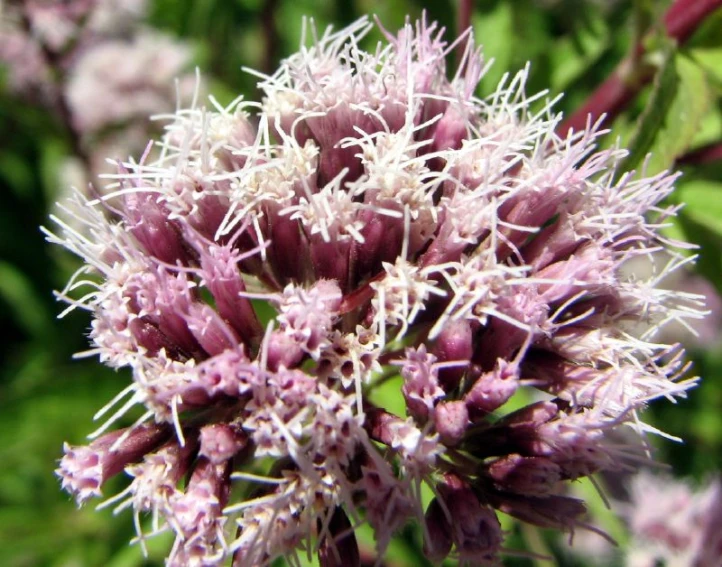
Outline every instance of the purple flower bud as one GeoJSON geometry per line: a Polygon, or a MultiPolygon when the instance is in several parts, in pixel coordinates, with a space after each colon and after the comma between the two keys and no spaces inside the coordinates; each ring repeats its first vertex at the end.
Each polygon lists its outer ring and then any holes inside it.
{"type": "Polygon", "coordinates": [[[586,508],[580,500],[564,496],[550,495],[541,497],[516,495],[508,493],[490,495],[490,502],[495,508],[520,520],[544,528],[553,528],[570,531],[581,524],[580,518],[586,513],[586,508]]]}
{"type": "Polygon", "coordinates": [[[488,561],[492,561],[497,555],[503,539],[500,524],[494,511],[490,508],[481,504],[472,490],[461,480],[447,475],[446,483],[439,485],[439,492],[449,513],[450,519],[450,532],[451,538],[462,561],[467,561],[479,564],[488,561]]]}
{"type": "Polygon", "coordinates": [[[267,365],[272,371],[276,371],[280,368],[294,368],[303,360],[304,353],[296,338],[282,331],[274,331],[268,337],[264,345],[267,353],[267,365]]]}
{"type": "Polygon", "coordinates": [[[203,427],[200,431],[200,446],[199,455],[205,457],[214,465],[218,465],[230,459],[246,446],[248,441],[248,437],[238,424],[217,423],[203,427]]]}
{"type": "Polygon", "coordinates": [[[271,222],[270,244],[268,252],[270,261],[275,268],[275,275],[281,282],[300,281],[311,281],[311,259],[306,248],[303,243],[303,233],[297,220],[276,213],[271,222]]]}
{"type": "Polygon", "coordinates": [[[143,193],[139,188],[138,192],[131,192],[125,196],[125,209],[129,232],[135,236],[149,254],[170,265],[175,265],[177,261],[186,262],[188,258],[188,251],[184,246],[179,229],[176,223],[168,219],[168,212],[164,209],[158,197],[150,193],[143,193]]]}
{"type": "Polygon", "coordinates": [[[441,563],[449,554],[452,548],[453,542],[451,536],[451,524],[446,512],[436,497],[430,503],[426,510],[424,519],[426,527],[427,536],[424,541],[424,553],[429,560],[436,564],[441,563]]]}
{"type": "Polygon", "coordinates": [[[196,464],[184,493],[176,492],[170,500],[169,507],[170,522],[176,532],[177,542],[170,560],[172,564],[192,563],[207,557],[218,551],[219,545],[217,537],[218,530],[223,528],[226,519],[221,515],[227,501],[230,489],[228,464],[216,465],[202,457],[196,464]]]}
{"type": "Polygon", "coordinates": [[[354,531],[346,514],[341,507],[336,507],[332,513],[331,518],[326,528],[328,532],[322,538],[318,550],[318,554],[320,567],[360,567],[361,563],[359,551],[354,531]]]}
{"type": "Polygon", "coordinates": [[[461,146],[462,141],[468,136],[467,128],[468,124],[468,117],[455,106],[450,105],[446,110],[436,126],[433,137],[433,142],[431,146],[431,151],[451,149],[458,150],[461,146]]]}
{"type": "Polygon", "coordinates": [[[464,398],[472,420],[484,417],[503,405],[515,392],[519,385],[518,367],[515,363],[510,363],[500,358],[494,371],[484,373],[479,377],[464,398]]]}
{"type": "Polygon", "coordinates": [[[460,442],[464,435],[469,424],[469,413],[466,405],[462,400],[438,403],[434,409],[434,424],[442,442],[448,446],[455,446],[460,442]]]}
{"type": "Polygon", "coordinates": [[[249,300],[242,296],[246,289],[245,283],[241,275],[238,264],[243,256],[230,246],[219,246],[212,244],[204,247],[200,245],[200,258],[202,275],[214,299],[219,315],[228,322],[243,340],[245,344],[250,345],[257,341],[262,333],[262,329],[254,310],[249,300]]]}
{"type": "Polygon", "coordinates": [[[198,343],[208,355],[213,356],[235,347],[238,343],[238,338],[235,333],[220,316],[216,310],[203,303],[192,303],[185,317],[188,328],[198,343]]]}
{"type": "Polygon", "coordinates": [[[64,454],[56,473],[62,480],[62,487],[72,493],[80,506],[89,498],[101,496],[101,487],[105,481],[119,473],[127,466],[139,460],[147,453],[153,450],[172,434],[170,428],[164,424],[139,425],[133,429],[119,430],[103,435],[89,445],[72,447],[66,443],[64,447],[64,454]]]}
{"type": "Polygon", "coordinates": [[[543,496],[550,493],[561,478],[561,471],[560,467],[548,459],[541,457],[524,457],[517,454],[513,454],[496,460],[488,466],[489,474],[501,490],[532,496],[543,496]]]}
{"type": "Polygon", "coordinates": [[[419,422],[424,422],[433,411],[436,401],[444,396],[444,392],[440,387],[438,382],[437,371],[434,364],[436,357],[426,352],[426,348],[423,344],[418,350],[406,349],[406,358],[394,363],[401,366],[401,374],[404,378],[404,384],[402,390],[408,410],[419,422]]]}
{"type": "Polygon", "coordinates": [[[250,361],[245,354],[243,348],[237,348],[233,350],[228,350],[200,364],[197,371],[198,377],[190,387],[196,387],[203,390],[208,396],[213,397],[221,394],[233,398],[242,397],[260,383],[265,383],[265,379],[258,366],[250,361]]]}
{"type": "MultiPolygon", "coordinates": [[[[435,341],[431,351],[439,362],[462,362],[471,360],[473,352],[473,336],[470,323],[464,319],[456,321],[449,321],[443,328],[435,341]]],[[[438,369],[438,378],[441,385],[446,392],[451,392],[456,388],[467,370],[466,366],[462,365],[447,367],[438,369]]]]}

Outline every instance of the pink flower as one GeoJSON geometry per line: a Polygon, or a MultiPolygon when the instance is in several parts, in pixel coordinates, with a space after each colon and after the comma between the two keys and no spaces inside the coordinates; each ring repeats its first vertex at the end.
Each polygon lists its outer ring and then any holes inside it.
{"type": "MultiPolygon", "coordinates": [[[[668,254],[671,268],[684,263],[672,244],[656,233],[661,221],[676,211],[658,203],[672,191],[675,175],[615,177],[622,150],[596,150],[596,126],[558,138],[550,103],[534,113],[523,90],[528,70],[506,78],[488,100],[472,96],[485,66],[469,40],[455,77],[448,79],[445,64],[449,48],[435,24],[410,23],[371,54],[357,47],[372,25],[364,18],[346,29],[317,36],[284,62],[272,77],[261,76],[262,102],[179,110],[168,125],[158,160],[122,163],[104,199],[89,201],[79,196],[65,208],[78,229],[57,218],[59,232],[48,236],[87,261],[60,296],[94,315],[91,352],[111,367],[130,367],[134,380],[102,413],[118,406],[96,435],[104,452],[96,461],[112,460],[114,473],[124,466],[134,481],[113,503],[152,514],[154,532],[172,529],[176,537],[169,564],[212,565],[231,559],[236,566],[264,565],[302,549],[317,549],[323,565],[359,565],[353,529],[368,521],[382,554],[393,532],[414,518],[425,527],[427,554],[437,562],[449,555],[478,566],[496,562],[503,540],[496,509],[533,524],[567,530],[583,526],[584,504],[559,492],[565,482],[603,470],[627,468],[640,459],[644,446],[615,445],[606,434],[623,427],[646,433],[638,414],[654,398],[682,396],[691,385],[680,347],[653,341],[654,332],[676,317],[698,317],[694,296],[656,289],[652,283],[623,274],[626,262],[654,251],[668,254]],[[385,377],[398,374],[407,416],[370,404],[369,394],[385,377]],[[140,454],[125,448],[145,421],[172,426],[175,436],[156,440],[140,454]],[[103,432],[136,403],[146,409],[137,426],[122,436],[103,432]],[[521,388],[541,392],[542,400],[511,412],[509,402],[521,388]],[[437,496],[425,512],[420,485],[428,484],[437,496]],[[648,323],[641,337],[629,333],[640,319],[648,323]],[[88,290],[79,301],[69,297],[78,287],[88,290]]],[[[107,474],[96,474],[93,486],[71,482],[89,459],[76,459],[82,449],[69,448],[58,469],[64,485],[81,501],[98,493],[107,474]]]]}
{"type": "Polygon", "coordinates": [[[631,485],[631,500],[626,506],[626,516],[632,535],[629,556],[629,565],[650,566],[662,561],[666,564],[693,565],[701,567],[716,567],[722,555],[722,538],[719,532],[719,524],[722,513],[722,486],[717,479],[695,491],[689,484],[664,476],[654,475],[648,472],[643,472],[633,477],[631,485]]]}

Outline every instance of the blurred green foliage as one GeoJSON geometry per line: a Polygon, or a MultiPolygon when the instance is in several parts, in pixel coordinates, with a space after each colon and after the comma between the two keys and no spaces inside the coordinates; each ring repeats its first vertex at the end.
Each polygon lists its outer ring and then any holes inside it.
{"type": "MultiPolygon", "coordinates": [[[[94,512],[92,504],[78,512],[52,473],[64,440],[80,444],[91,429],[92,416],[127,383],[127,375],[110,371],[92,359],[72,360],[72,354],[85,349],[89,315],[77,310],[59,321],[52,290],[60,290],[78,263],[62,250],[47,246],[38,227],[45,224],[53,203],[61,191],[59,169],[73,150],[68,131],[54,113],[0,88],[0,320],[3,338],[0,347],[0,564],[11,566],[101,566],[126,567],[162,564],[168,538],[151,542],[149,559],[143,559],[138,546],[127,547],[134,534],[129,512],[116,519],[109,510],[94,512]]],[[[490,93],[505,72],[514,72],[532,61],[528,93],[548,89],[550,97],[566,92],[556,108],[568,112],[578,107],[627,53],[635,32],[634,21],[646,9],[649,21],[657,20],[666,3],[600,2],[569,0],[481,0],[475,3],[472,19],[475,37],[496,62],[482,82],[480,94],[490,93]]],[[[155,0],[150,7],[149,24],[193,43],[204,82],[223,104],[241,93],[254,99],[256,78],[240,69],[243,65],[268,72],[299,44],[302,15],[312,16],[321,30],[327,25],[342,26],[371,10],[390,31],[423,12],[454,33],[457,2],[305,0],[155,0]]],[[[658,42],[653,63],[664,67],[658,81],[643,92],[615,122],[607,143],[619,137],[634,148],[628,165],[638,165],[650,150],[654,156],[648,166],[653,172],[672,166],[679,157],[706,143],[722,142],[722,14],[715,14],[684,49],[658,42]]],[[[722,356],[718,343],[694,352],[696,371],[705,379],[680,405],[659,403],[645,416],[660,428],[685,440],[682,444],[657,438],[658,459],[670,464],[675,473],[702,479],[719,469],[722,452],[722,356]]],[[[675,200],[687,203],[671,232],[701,245],[697,270],[722,293],[722,159],[710,164],[684,167],[675,200]]],[[[389,550],[389,565],[423,565],[417,531],[409,528],[389,550]]],[[[553,538],[506,524],[512,532],[507,548],[561,553],[553,538]]],[[[611,533],[619,535],[618,520],[602,510],[598,520],[611,533]]],[[[545,561],[509,556],[508,565],[549,565],[545,561]]],[[[562,553],[558,564],[579,564],[562,553]]],[[[594,502],[594,489],[584,490],[594,502]]],[[[361,538],[371,546],[370,533],[361,538]]]]}

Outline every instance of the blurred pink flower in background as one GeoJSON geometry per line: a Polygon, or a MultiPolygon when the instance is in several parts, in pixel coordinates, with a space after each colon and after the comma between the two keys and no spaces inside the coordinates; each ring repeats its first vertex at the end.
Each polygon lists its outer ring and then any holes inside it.
{"type": "Polygon", "coordinates": [[[129,40],[104,41],[79,55],[71,71],[67,87],[67,95],[76,128],[83,132],[99,132],[109,127],[147,120],[152,115],[172,110],[177,97],[174,81],[178,77],[184,83],[181,90],[185,101],[190,99],[195,81],[192,75],[182,76],[187,71],[191,57],[190,48],[152,30],[140,30],[129,40]]]}
{"type": "Polygon", "coordinates": [[[29,0],[6,8],[0,31],[0,63],[6,68],[8,88],[17,95],[48,105],[66,125],[77,147],[73,148],[76,154],[61,170],[74,172],[63,185],[84,187],[100,173],[110,171],[106,161],[109,157],[121,158],[142,152],[149,138],[160,130],[149,122],[152,115],[172,112],[178,103],[190,103],[196,86],[196,80],[191,70],[193,53],[189,45],[171,38],[143,24],[146,8],[145,0],[118,2],[107,0],[88,0],[69,2],[53,0],[29,0]]]}
{"type": "Polygon", "coordinates": [[[643,472],[633,478],[631,485],[631,502],[622,509],[629,524],[632,539],[626,565],[630,567],[653,567],[661,562],[668,566],[718,567],[722,564],[722,485],[717,479],[697,490],[683,481],[666,476],[643,472]]]}

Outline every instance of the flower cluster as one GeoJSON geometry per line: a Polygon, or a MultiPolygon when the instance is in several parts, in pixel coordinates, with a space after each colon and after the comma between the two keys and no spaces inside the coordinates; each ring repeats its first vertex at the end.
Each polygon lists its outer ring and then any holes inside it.
{"type": "Polygon", "coordinates": [[[71,306],[92,311],[91,353],[113,368],[130,367],[133,382],[100,413],[111,415],[86,447],[67,446],[57,474],[79,503],[100,495],[104,481],[123,470],[132,478],[127,488],[105,504],[134,510],[140,538],[170,529],[176,534],[169,565],[265,565],[281,555],[296,565],[298,552],[317,553],[323,566],[360,564],[354,529],[364,522],[373,527],[380,555],[394,532],[413,519],[422,526],[426,554],[435,562],[450,556],[473,566],[496,563],[504,541],[497,510],[539,526],[570,530],[585,526],[583,502],[564,495],[564,483],[599,471],[627,468],[644,457],[644,445],[616,444],[607,434],[620,428],[648,432],[638,413],[654,398],[682,396],[695,380],[682,378],[686,368],[681,347],[654,342],[655,332],[671,321],[700,316],[696,297],[656,288],[659,273],[643,280],[621,269],[629,260],[654,253],[668,255],[667,272],[686,262],[658,230],[675,209],[658,205],[672,189],[676,175],[621,174],[615,167],[626,152],[615,148],[598,151],[596,126],[561,137],[554,132],[560,119],[541,95],[529,99],[523,92],[528,70],[504,79],[491,98],[473,96],[485,66],[468,33],[450,46],[434,24],[410,23],[369,53],[358,46],[374,25],[363,19],[338,32],[304,29],[312,37],[271,76],[261,76],[262,101],[178,110],[159,144],[159,158],[120,163],[114,183],[101,200],[78,197],[65,207],[74,224],[61,219],[48,240],[65,246],[87,262],[61,295],[71,306]],[[406,415],[393,414],[375,394],[377,386],[399,376],[406,415]],[[146,410],[130,428],[107,432],[134,405],[146,410]],[[444,60],[461,42],[464,46],[458,71],[448,79],[444,60]]]}

